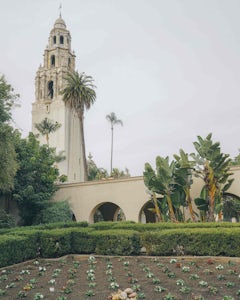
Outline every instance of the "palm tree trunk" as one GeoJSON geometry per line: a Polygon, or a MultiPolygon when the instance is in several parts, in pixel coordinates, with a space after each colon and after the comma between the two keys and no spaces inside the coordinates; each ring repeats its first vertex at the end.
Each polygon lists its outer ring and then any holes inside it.
{"type": "Polygon", "coordinates": [[[113,156],[113,126],[111,126],[111,154],[110,169],[110,176],[112,176],[112,170],[113,166],[112,168],[113,156]]]}

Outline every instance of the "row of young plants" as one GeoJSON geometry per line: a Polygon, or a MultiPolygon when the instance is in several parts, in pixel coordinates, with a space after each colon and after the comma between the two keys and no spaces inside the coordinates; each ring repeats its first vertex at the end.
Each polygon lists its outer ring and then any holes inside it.
{"type": "Polygon", "coordinates": [[[85,259],[87,263],[74,257],[61,259],[57,261],[57,265],[43,260],[35,260],[27,264],[22,265],[23,267],[14,272],[17,267],[12,267],[1,269],[0,278],[0,299],[21,299],[26,298],[35,300],[42,299],[66,300],[69,299],[88,299],[94,297],[97,299],[126,299],[127,292],[121,292],[122,298],[117,298],[119,294],[119,289],[123,290],[127,288],[132,291],[132,295],[130,299],[164,299],[164,300],[183,299],[191,294],[191,299],[203,300],[211,298],[229,300],[238,299],[240,296],[240,266],[239,262],[233,259],[220,264],[217,258],[198,258],[190,259],[182,257],[170,258],[157,257],[153,258],[119,257],[97,257],[91,255],[85,259]]]}

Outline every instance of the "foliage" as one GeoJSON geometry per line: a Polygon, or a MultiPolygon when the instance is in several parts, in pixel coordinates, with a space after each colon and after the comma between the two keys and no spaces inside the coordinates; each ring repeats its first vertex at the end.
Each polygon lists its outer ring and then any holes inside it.
{"type": "Polygon", "coordinates": [[[222,206],[224,194],[229,188],[234,180],[229,178],[232,174],[230,171],[230,166],[231,160],[229,157],[229,155],[221,153],[220,145],[219,142],[213,142],[211,133],[204,139],[198,135],[198,141],[193,143],[198,155],[192,153],[192,155],[197,165],[196,171],[196,175],[203,179],[204,185],[200,198],[196,199],[195,203],[198,207],[202,213],[203,220],[214,221],[215,219],[214,213],[218,213],[220,219],[222,219],[222,206]]]}
{"type": "Polygon", "coordinates": [[[35,218],[42,210],[46,208],[51,198],[56,190],[55,182],[58,175],[58,169],[53,166],[55,159],[55,150],[46,146],[47,145],[40,146],[34,135],[30,133],[27,139],[21,139],[20,136],[15,140],[15,145],[19,167],[14,180],[14,189],[12,195],[13,199],[17,202],[24,225],[30,225],[35,223],[35,218]]]}
{"type": "Polygon", "coordinates": [[[0,123],[5,123],[6,121],[10,121],[12,116],[11,113],[11,111],[14,105],[16,105],[16,103],[19,97],[19,95],[14,93],[14,90],[10,84],[8,84],[4,76],[0,76],[0,123]]]}
{"type": "Polygon", "coordinates": [[[88,76],[84,73],[80,73],[80,74],[76,71],[73,72],[69,72],[65,78],[66,82],[66,87],[60,92],[63,96],[63,100],[69,108],[77,113],[79,119],[81,136],[82,153],[83,157],[84,175],[84,181],[88,180],[87,179],[87,165],[85,149],[84,128],[84,111],[89,109],[94,103],[96,99],[96,95],[95,88],[96,88],[93,83],[93,78],[90,76],[88,76]]]}
{"type": "MultiPolygon", "coordinates": [[[[93,157],[90,152],[89,154],[87,163],[88,167],[88,179],[89,181],[105,179],[109,178],[109,176],[107,170],[103,168],[98,168],[96,164],[93,160],[93,157]]],[[[111,178],[117,179],[118,178],[126,178],[130,177],[129,171],[126,167],[125,171],[121,171],[117,168],[113,168],[111,178]]]]}
{"type": "Polygon", "coordinates": [[[146,248],[147,254],[160,256],[167,255],[178,254],[184,255],[239,256],[240,230],[240,223],[235,223],[223,222],[219,223],[213,222],[202,223],[198,222],[190,223],[176,223],[165,222],[154,224],[140,224],[127,222],[123,223],[113,222],[105,222],[105,228],[103,223],[97,227],[100,223],[85,227],[85,223],[70,222],[61,224],[55,223],[35,226],[19,227],[12,229],[1,230],[0,249],[0,267],[38,257],[40,255],[44,257],[55,257],[67,254],[95,253],[109,255],[134,255],[139,254],[142,247],[146,248]],[[127,225],[124,227],[119,225],[127,225]]]}
{"type": "Polygon", "coordinates": [[[39,123],[35,124],[36,129],[43,135],[45,135],[46,139],[47,145],[49,145],[49,134],[54,132],[61,127],[61,123],[60,125],[57,121],[55,123],[54,121],[47,119],[49,118],[46,118],[39,123]]]}
{"type": "Polygon", "coordinates": [[[180,228],[176,229],[170,229],[158,231],[153,231],[151,232],[147,231],[141,234],[141,242],[145,247],[148,255],[173,255],[175,250],[181,246],[183,250],[183,255],[214,256],[239,256],[240,252],[238,245],[240,241],[240,229],[238,228],[233,230],[229,228],[214,228],[196,229],[198,228],[190,229],[185,229],[184,231],[180,228]]]}
{"type": "Polygon", "coordinates": [[[0,228],[8,228],[15,227],[16,225],[16,224],[15,220],[13,216],[8,214],[3,210],[0,210],[0,228]]]}
{"type": "Polygon", "coordinates": [[[42,224],[49,223],[64,222],[68,222],[72,220],[72,212],[70,208],[69,203],[66,201],[63,201],[59,202],[51,202],[48,207],[42,210],[41,214],[37,216],[37,224],[40,223],[44,223],[42,224]]]}
{"type": "Polygon", "coordinates": [[[170,164],[169,157],[164,158],[159,156],[156,159],[156,170],[155,172],[149,163],[145,163],[145,170],[143,174],[144,178],[144,182],[148,189],[153,192],[159,194],[163,195],[167,202],[168,208],[168,215],[170,220],[176,223],[176,218],[173,207],[172,196],[175,191],[175,180],[174,175],[176,164],[173,160],[170,164]]]}
{"type": "Polygon", "coordinates": [[[196,221],[195,215],[197,214],[193,211],[193,210],[191,194],[190,195],[191,186],[193,182],[192,176],[193,174],[193,170],[195,166],[195,162],[194,161],[190,161],[187,153],[186,153],[181,149],[180,148],[179,156],[175,154],[174,157],[176,160],[176,166],[175,179],[177,184],[183,191],[185,195],[185,202],[182,206],[188,206],[192,221],[196,221]]]}
{"type": "Polygon", "coordinates": [[[16,155],[14,143],[14,133],[12,127],[6,124],[1,124],[0,122],[0,158],[1,156],[0,163],[0,194],[2,193],[3,194],[9,192],[13,189],[14,183],[14,177],[16,173],[18,168],[18,164],[16,159],[16,155]]]}
{"type": "Polygon", "coordinates": [[[8,192],[13,188],[13,179],[16,173],[18,166],[16,160],[16,155],[14,147],[14,132],[12,127],[7,123],[11,120],[12,114],[11,116],[11,111],[13,107],[16,103],[20,95],[15,94],[13,89],[10,84],[8,84],[4,76],[0,76],[0,158],[1,156],[0,165],[0,194],[8,192]]]}
{"type": "Polygon", "coordinates": [[[185,207],[189,209],[192,221],[196,221],[197,213],[193,211],[192,198],[190,192],[191,186],[193,182],[193,176],[200,177],[203,181],[203,187],[201,193],[198,198],[194,199],[196,205],[200,212],[200,219],[203,221],[214,221],[216,214],[221,221],[224,217],[225,220],[235,217],[238,221],[240,213],[240,197],[230,193],[228,191],[233,181],[230,170],[231,162],[229,155],[221,153],[220,144],[212,142],[212,134],[210,134],[204,139],[200,136],[197,137],[198,141],[193,143],[198,154],[192,153],[191,156],[192,160],[189,159],[189,155],[181,149],[179,155],[174,155],[175,160],[170,163],[168,157],[164,158],[159,156],[156,159],[156,170],[155,172],[149,163],[145,163],[144,179],[144,183],[150,191],[154,204],[153,212],[157,215],[159,215],[158,219],[165,221],[166,217],[173,221],[185,221],[185,207]],[[161,195],[156,197],[158,201],[154,200],[155,193],[161,195]],[[166,212],[166,203],[169,209],[166,212]]]}

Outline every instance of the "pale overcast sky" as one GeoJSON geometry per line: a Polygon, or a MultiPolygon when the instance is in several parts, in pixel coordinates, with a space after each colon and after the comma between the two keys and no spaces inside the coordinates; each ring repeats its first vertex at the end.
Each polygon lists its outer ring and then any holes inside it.
{"type": "Polygon", "coordinates": [[[21,96],[21,108],[15,109],[14,117],[17,127],[21,128],[24,136],[31,130],[31,104],[34,100],[34,77],[39,66],[43,61],[43,53],[48,41],[49,33],[59,15],[59,4],[62,3],[62,16],[72,36],[72,48],[76,54],[76,69],[94,77],[97,88],[97,100],[93,107],[85,115],[85,134],[87,153],[91,152],[98,167],[103,167],[109,170],[110,164],[110,126],[105,117],[113,111],[125,125],[115,127],[115,132],[113,166],[121,169],[128,168],[131,175],[142,175],[145,162],[150,162],[154,167],[156,155],[171,156],[182,148],[188,153],[194,150],[192,143],[197,140],[197,135],[206,136],[209,132],[213,132],[213,140],[221,143],[222,151],[229,154],[233,157],[237,155],[240,147],[240,36],[240,0],[55,0],[0,0],[0,28],[1,33],[0,48],[0,73],[4,74],[9,82],[21,96]]]}

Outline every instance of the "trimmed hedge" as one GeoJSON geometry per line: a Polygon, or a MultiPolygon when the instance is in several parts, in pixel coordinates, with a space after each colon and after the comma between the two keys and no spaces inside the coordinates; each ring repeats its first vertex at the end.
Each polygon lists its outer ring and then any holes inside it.
{"type": "Polygon", "coordinates": [[[39,248],[40,246],[39,253],[42,258],[43,257],[47,258],[52,257],[58,257],[71,253],[72,247],[71,245],[72,241],[72,228],[63,228],[59,229],[55,229],[44,231],[42,231],[39,240],[39,248]]]}
{"type": "Polygon", "coordinates": [[[72,253],[77,254],[86,254],[95,253],[96,243],[95,239],[89,234],[94,230],[90,228],[73,228],[72,231],[72,253]]]}
{"type": "Polygon", "coordinates": [[[96,243],[95,253],[102,255],[139,255],[141,247],[139,234],[137,232],[128,230],[110,230],[106,231],[94,231],[89,234],[95,239],[96,243]]]}
{"type": "Polygon", "coordinates": [[[34,239],[31,240],[29,236],[23,236],[5,235],[7,236],[2,236],[0,240],[0,267],[1,267],[17,263],[36,257],[36,244],[34,244],[34,239]]]}
{"type": "Polygon", "coordinates": [[[1,233],[0,240],[0,266],[4,266],[35,258],[39,256],[47,258],[54,257],[59,257],[68,254],[90,254],[94,253],[104,255],[140,255],[142,247],[145,247],[147,255],[155,255],[162,256],[183,254],[181,255],[224,256],[240,256],[240,230],[239,223],[177,223],[139,224],[127,222],[102,222],[86,227],[87,223],[75,223],[72,227],[68,222],[67,224],[61,223],[59,228],[55,228],[56,224],[50,224],[32,227],[20,227],[15,230],[9,229],[6,234],[1,233]],[[178,249],[182,249],[182,253],[178,253],[178,249]]]}
{"type": "Polygon", "coordinates": [[[141,235],[141,239],[142,243],[146,249],[146,253],[149,255],[157,255],[161,256],[172,255],[177,255],[180,246],[184,255],[211,256],[240,256],[240,228],[236,228],[233,230],[229,228],[212,228],[198,229],[188,229],[184,231],[180,229],[165,230],[157,232],[146,232],[141,235]]]}

